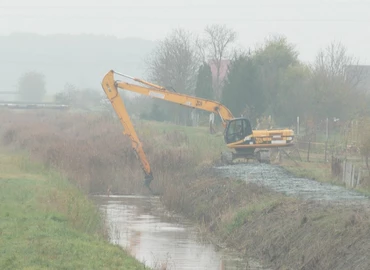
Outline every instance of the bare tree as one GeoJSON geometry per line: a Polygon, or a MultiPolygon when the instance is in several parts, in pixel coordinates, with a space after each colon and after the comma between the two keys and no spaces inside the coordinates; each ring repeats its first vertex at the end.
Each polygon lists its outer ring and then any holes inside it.
{"type": "Polygon", "coordinates": [[[159,44],[152,53],[151,57],[147,63],[148,65],[149,75],[150,79],[162,85],[173,88],[179,92],[192,94],[194,90],[195,80],[200,62],[195,39],[192,34],[180,28],[174,30],[163,40],[159,44]]]}
{"type": "Polygon", "coordinates": [[[198,36],[195,41],[196,48],[197,50],[198,56],[201,62],[203,63],[207,62],[207,51],[206,53],[207,44],[206,40],[198,36]]]}
{"type": "MultiPolygon", "coordinates": [[[[177,92],[194,95],[197,74],[200,63],[199,51],[196,42],[196,38],[191,33],[179,28],[174,30],[163,40],[162,40],[152,53],[147,62],[150,80],[155,82],[171,90],[172,89],[177,92]]],[[[183,123],[188,120],[190,109],[181,110],[180,106],[176,104],[171,104],[165,105],[159,101],[153,101],[162,104],[162,107],[172,108],[170,112],[177,116],[176,122],[180,121],[183,123]]]]}
{"type": "Polygon", "coordinates": [[[223,84],[223,81],[220,76],[221,74],[222,61],[226,58],[230,56],[229,48],[230,44],[236,41],[237,35],[235,31],[223,25],[214,24],[205,28],[205,32],[206,36],[205,39],[205,43],[207,50],[208,54],[211,59],[212,64],[214,64],[216,68],[216,75],[215,82],[213,86],[215,90],[216,97],[219,101],[221,97],[221,92],[223,84]]]}
{"type": "Polygon", "coordinates": [[[365,74],[363,67],[359,64],[359,60],[352,56],[348,54],[347,49],[342,43],[338,42],[333,42],[328,46],[319,52],[316,58],[314,65],[314,69],[315,73],[319,73],[324,76],[327,80],[332,81],[336,81],[347,85],[351,89],[356,88],[363,79],[365,74]]]}
{"type": "Polygon", "coordinates": [[[333,42],[318,53],[312,68],[312,79],[315,103],[312,104],[316,104],[313,110],[318,117],[328,117],[350,118],[361,109],[360,106],[364,94],[363,90],[358,87],[364,78],[365,73],[363,67],[358,64],[359,60],[348,54],[347,50],[344,45],[339,42],[333,42]]]}

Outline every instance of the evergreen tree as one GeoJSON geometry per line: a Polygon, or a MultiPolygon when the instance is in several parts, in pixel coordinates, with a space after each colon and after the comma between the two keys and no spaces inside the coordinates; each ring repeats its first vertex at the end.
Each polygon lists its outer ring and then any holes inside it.
{"type": "Polygon", "coordinates": [[[266,100],[265,95],[261,88],[259,70],[253,57],[242,55],[236,57],[231,63],[228,76],[226,79],[222,96],[222,103],[229,108],[235,117],[237,117],[243,114],[243,116],[249,118],[250,121],[255,121],[256,117],[264,112],[266,107],[266,100]]]}
{"type": "Polygon", "coordinates": [[[203,63],[200,67],[198,73],[195,91],[195,95],[198,97],[208,99],[212,99],[214,98],[214,94],[212,86],[212,74],[210,66],[206,63],[203,63]]]}

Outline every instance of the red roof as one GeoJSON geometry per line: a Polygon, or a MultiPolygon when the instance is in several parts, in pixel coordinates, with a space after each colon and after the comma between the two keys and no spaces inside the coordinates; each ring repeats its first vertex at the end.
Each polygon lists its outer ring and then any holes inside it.
{"type": "MultiPolygon", "coordinates": [[[[228,70],[228,66],[230,62],[230,60],[224,59],[226,60],[221,60],[220,71],[219,78],[221,82],[226,78],[228,70]]],[[[208,63],[210,66],[212,74],[213,82],[216,83],[217,74],[217,70],[216,61],[212,60],[209,60],[208,63]]]]}

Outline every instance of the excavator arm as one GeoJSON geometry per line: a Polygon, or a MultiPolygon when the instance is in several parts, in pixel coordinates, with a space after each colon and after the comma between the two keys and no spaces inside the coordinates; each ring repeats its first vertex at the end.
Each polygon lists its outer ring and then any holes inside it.
{"type": "Polygon", "coordinates": [[[123,101],[118,91],[118,88],[130,91],[155,98],[164,100],[185,106],[199,109],[215,113],[219,115],[225,128],[228,121],[234,118],[229,109],[223,105],[217,102],[169,91],[163,87],[150,83],[140,79],[136,78],[110,70],[104,77],[102,82],[102,86],[108,99],[109,99],[120,121],[124,128],[124,134],[130,138],[132,145],[132,147],[141,163],[141,166],[145,174],[145,183],[148,187],[153,178],[151,168],[140,141],[130,119],[123,101]],[[142,86],[125,82],[115,81],[114,74],[117,74],[147,86],[142,86]]]}
{"type": "Polygon", "coordinates": [[[163,100],[185,106],[215,113],[219,115],[225,130],[224,137],[228,147],[233,149],[237,152],[237,156],[252,156],[255,149],[284,147],[293,145],[294,132],[290,129],[276,130],[252,130],[250,123],[246,118],[235,118],[227,107],[218,102],[170,91],[165,88],[146,81],[110,70],[103,79],[102,86],[124,128],[124,134],[131,138],[132,146],[141,162],[142,167],[145,173],[145,182],[149,188],[149,184],[153,179],[151,169],[144,151],[127,112],[124,104],[119,94],[118,89],[119,88],[136,93],[163,100]],[[144,85],[145,86],[114,80],[114,74],[117,74],[144,85]]]}
{"type": "Polygon", "coordinates": [[[132,145],[137,157],[141,161],[141,166],[145,174],[145,184],[149,187],[150,183],[153,179],[152,171],[144,151],[141,143],[133,126],[122,99],[121,98],[117,89],[113,76],[113,72],[109,72],[104,78],[102,82],[102,86],[116,113],[120,121],[124,128],[123,134],[129,137],[131,141],[132,145]]]}
{"type": "Polygon", "coordinates": [[[185,106],[200,109],[206,111],[213,112],[219,115],[222,121],[225,127],[228,120],[235,119],[229,109],[222,104],[215,101],[209,100],[188,95],[170,91],[161,86],[156,85],[137,78],[136,78],[110,70],[105,76],[104,80],[109,81],[113,84],[118,88],[124,89],[132,92],[137,93],[159,99],[185,106]],[[118,81],[114,82],[113,74],[117,74],[142,84],[146,85],[146,87],[135,84],[131,84],[127,82],[122,82],[118,81]]]}

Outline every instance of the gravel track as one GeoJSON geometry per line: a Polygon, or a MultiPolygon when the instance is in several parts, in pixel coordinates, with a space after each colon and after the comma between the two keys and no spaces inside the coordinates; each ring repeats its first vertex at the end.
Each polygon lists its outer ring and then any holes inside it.
{"type": "Polygon", "coordinates": [[[305,178],[299,178],[290,173],[282,167],[276,165],[257,163],[250,163],[248,164],[238,164],[227,166],[216,167],[216,169],[222,176],[240,179],[270,188],[275,191],[280,192],[288,196],[296,197],[301,199],[319,201],[325,203],[333,203],[331,202],[349,204],[369,204],[370,201],[368,197],[358,192],[327,183],[323,183],[313,180],[305,178]]]}

